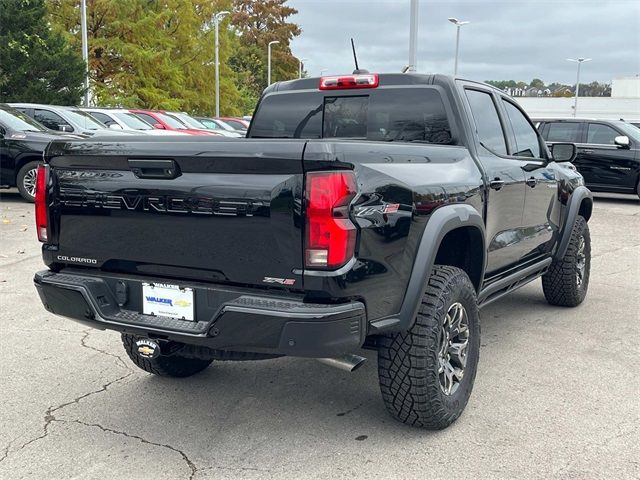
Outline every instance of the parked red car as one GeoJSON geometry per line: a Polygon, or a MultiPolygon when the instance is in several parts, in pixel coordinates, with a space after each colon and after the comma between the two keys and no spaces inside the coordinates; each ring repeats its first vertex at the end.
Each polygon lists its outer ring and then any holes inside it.
{"type": "Polygon", "coordinates": [[[130,109],[129,111],[154,127],[153,128],[174,131],[178,131],[194,135],[220,136],[220,134],[212,131],[193,129],[188,127],[172,116],[168,115],[162,111],[158,111],[135,109],[130,109]]]}

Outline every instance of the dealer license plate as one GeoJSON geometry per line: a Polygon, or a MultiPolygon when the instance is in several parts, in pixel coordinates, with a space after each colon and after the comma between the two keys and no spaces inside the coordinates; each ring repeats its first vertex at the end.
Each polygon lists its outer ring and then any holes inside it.
{"type": "Polygon", "coordinates": [[[169,317],[188,320],[194,320],[194,296],[193,289],[189,288],[182,288],[176,285],[155,283],[143,283],[143,313],[153,315],[169,317]]]}

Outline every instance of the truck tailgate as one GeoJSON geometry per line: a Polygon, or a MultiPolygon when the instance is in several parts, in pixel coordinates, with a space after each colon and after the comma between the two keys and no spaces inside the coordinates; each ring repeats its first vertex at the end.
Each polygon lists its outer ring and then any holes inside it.
{"type": "Polygon", "coordinates": [[[278,281],[271,286],[284,285],[302,289],[301,280],[291,272],[303,266],[300,208],[303,191],[302,157],[305,141],[291,141],[168,139],[154,139],[125,142],[54,142],[46,153],[53,181],[51,218],[52,230],[50,245],[45,245],[45,260],[49,251],[50,262],[101,268],[107,271],[133,273],[241,284],[266,285],[273,279],[294,279],[295,283],[278,281]]]}

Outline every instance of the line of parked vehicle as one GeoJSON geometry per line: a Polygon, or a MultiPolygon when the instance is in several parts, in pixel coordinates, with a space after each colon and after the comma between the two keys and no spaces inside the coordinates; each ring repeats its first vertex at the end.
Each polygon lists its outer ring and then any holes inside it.
{"type": "Polygon", "coordinates": [[[25,103],[0,104],[0,187],[17,187],[22,197],[29,201],[34,201],[37,164],[42,160],[43,151],[51,140],[63,137],[84,138],[132,134],[143,135],[188,135],[240,138],[245,136],[249,125],[249,118],[231,118],[193,117],[183,112],[179,112],[137,109],[56,106],[25,103]]]}
{"type": "MultiPolygon", "coordinates": [[[[156,135],[191,135],[219,137],[245,137],[249,124],[249,118],[225,118],[195,117],[182,112],[160,111],[139,109],[66,107],[21,103],[0,106],[0,187],[17,187],[25,200],[33,201],[35,190],[36,168],[48,143],[61,135],[86,137],[131,134],[156,135]]],[[[571,118],[544,118],[533,121],[547,143],[575,143],[577,147],[577,156],[573,164],[582,175],[588,188],[596,192],[636,194],[640,197],[640,128],[632,122],[607,120],[571,118]]]]}

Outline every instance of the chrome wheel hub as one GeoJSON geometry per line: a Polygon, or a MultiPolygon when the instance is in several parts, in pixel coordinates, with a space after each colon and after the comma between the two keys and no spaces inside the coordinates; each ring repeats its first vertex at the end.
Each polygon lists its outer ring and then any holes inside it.
{"type": "Polygon", "coordinates": [[[25,190],[29,195],[33,197],[35,196],[36,182],[37,169],[34,168],[27,171],[23,179],[23,186],[25,190]]]}
{"type": "Polygon", "coordinates": [[[464,307],[461,303],[457,302],[450,306],[441,326],[438,359],[440,387],[445,395],[452,395],[458,388],[462,380],[467,361],[467,355],[469,339],[469,326],[467,313],[464,307]]]}
{"type": "Polygon", "coordinates": [[[579,240],[578,247],[576,257],[576,281],[578,287],[582,286],[584,281],[586,266],[585,243],[584,237],[582,235],[579,240]]]}

